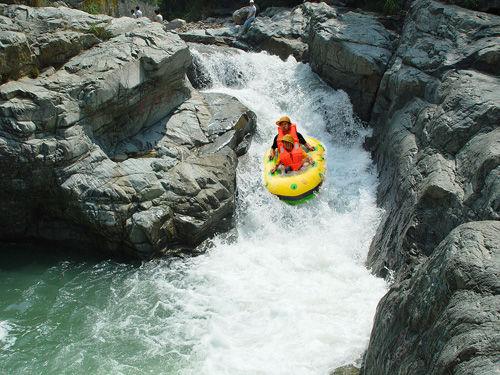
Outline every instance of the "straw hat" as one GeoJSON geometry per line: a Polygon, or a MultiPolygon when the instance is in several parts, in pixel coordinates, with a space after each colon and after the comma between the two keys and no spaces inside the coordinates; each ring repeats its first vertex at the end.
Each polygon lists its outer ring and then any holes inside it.
{"type": "Polygon", "coordinates": [[[290,118],[287,116],[283,116],[279,118],[280,119],[276,121],[276,125],[280,125],[281,122],[286,122],[290,124],[291,122],[290,118]]]}

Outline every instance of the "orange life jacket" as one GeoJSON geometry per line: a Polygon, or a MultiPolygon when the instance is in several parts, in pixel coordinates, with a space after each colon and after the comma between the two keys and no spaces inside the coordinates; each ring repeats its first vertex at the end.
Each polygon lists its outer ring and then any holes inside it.
{"type": "Polygon", "coordinates": [[[293,149],[289,152],[285,150],[281,151],[279,156],[280,158],[280,162],[286,167],[291,167],[293,171],[297,171],[302,167],[304,160],[303,152],[301,147],[297,144],[295,144],[293,149]]]}
{"type": "Polygon", "coordinates": [[[284,133],[282,129],[278,125],[278,134],[277,143],[278,149],[280,152],[284,151],[284,148],[282,140],[283,136],[287,134],[290,134],[294,140],[294,146],[298,144],[299,140],[297,135],[296,124],[290,124],[290,128],[288,132],[284,133]]]}

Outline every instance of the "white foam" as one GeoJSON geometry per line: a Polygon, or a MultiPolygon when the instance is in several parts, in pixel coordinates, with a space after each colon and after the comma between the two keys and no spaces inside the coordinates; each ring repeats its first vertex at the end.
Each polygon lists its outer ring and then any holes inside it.
{"type": "Polygon", "coordinates": [[[172,319],[182,319],[189,328],[186,339],[194,345],[189,367],[183,370],[187,374],[321,374],[336,366],[356,360],[366,347],[377,302],[385,291],[385,283],[371,275],[364,266],[364,260],[380,216],[375,200],[376,181],[369,156],[361,147],[363,128],[353,120],[351,105],[347,96],[324,85],[306,65],[298,64],[292,59],[285,62],[265,54],[222,54],[201,57],[216,85],[208,91],[227,93],[237,97],[258,115],[258,133],[247,156],[242,159],[238,168],[239,204],[236,242],[225,241],[223,236],[216,238],[209,254],[192,260],[186,270],[187,293],[178,293],[179,314],[172,319]],[[289,114],[299,125],[299,131],[321,139],[327,147],[328,177],[318,197],[307,204],[297,207],[285,205],[267,192],[261,185],[262,155],[269,146],[276,131],[274,120],[283,114],[289,114]],[[228,79],[231,83],[245,81],[240,87],[226,87],[228,79]],[[233,72],[238,77],[228,77],[228,72],[233,72]],[[359,134],[353,138],[345,132],[359,134]]]}
{"type": "Polygon", "coordinates": [[[16,339],[15,337],[9,334],[13,328],[13,327],[8,321],[4,321],[0,320],[0,348],[4,349],[5,350],[11,347],[15,343],[16,339]]]}

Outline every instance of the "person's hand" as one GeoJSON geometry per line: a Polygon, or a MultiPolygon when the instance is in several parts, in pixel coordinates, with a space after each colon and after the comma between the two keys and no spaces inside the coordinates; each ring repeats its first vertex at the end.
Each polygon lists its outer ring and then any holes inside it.
{"type": "Polygon", "coordinates": [[[274,159],[275,155],[275,153],[274,149],[271,149],[270,153],[269,154],[269,160],[270,160],[274,159]]]}
{"type": "Polygon", "coordinates": [[[271,175],[272,174],[276,171],[277,167],[276,165],[275,167],[273,167],[270,171],[271,175]]]}
{"type": "Polygon", "coordinates": [[[316,148],[307,143],[306,146],[307,147],[309,151],[314,151],[315,149],[316,148]]]}

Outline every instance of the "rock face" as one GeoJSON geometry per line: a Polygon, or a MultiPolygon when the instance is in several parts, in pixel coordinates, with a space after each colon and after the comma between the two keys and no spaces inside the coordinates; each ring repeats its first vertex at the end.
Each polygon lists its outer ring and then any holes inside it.
{"type": "Polygon", "coordinates": [[[375,156],[381,175],[379,199],[388,212],[370,249],[369,264],[377,273],[383,274],[385,268],[399,270],[417,264],[431,254],[435,247],[453,228],[462,223],[477,220],[495,220],[500,218],[498,197],[500,192],[499,188],[500,134],[498,125],[500,117],[500,79],[494,75],[500,56],[500,46],[496,29],[500,24],[500,17],[472,11],[431,1],[422,0],[414,3],[406,20],[400,43],[390,67],[384,75],[372,116],[375,130],[375,156]]]}
{"type": "MultiPolygon", "coordinates": [[[[1,25],[18,36],[19,51],[27,42],[30,52],[12,68],[21,73],[33,65],[42,73],[36,78],[26,77],[0,85],[0,197],[3,203],[0,209],[0,239],[14,241],[32,238],[68,242],[82,246],[94,246],[111,252],[147,258],[159,253],[170,253],[178,248],[194,246],[224,224],[233,212],[237,155],[245,152],[255,125],[255,115],[230,96],[210,94],[203,95],[194,90],[185,77],[191,58],[187,45],[176,35],[164,32],[160,24],[128,18],[113,19],[105,16],[91,16],[81,11],[58,8],[32,8],[21,6],[1,6],[1,25]],[[52,57],[49,50],[64,51],[63,56],[52,57]]],[[[6,59],[3,50],[0,59],[6,59]]]]}
{"type": "Polygon", "coordinates": [[[233,12],[232,19],[233,17],[233,22],[237,25],[241,25],[244,23],[248,16],[250,9],[249,7],[243,7],[233,12]]]}
{"type": "Polygon", "coordinates": [[[309,45],[311,66],[324,80],[330,83],[336,88],[342,89],[348,93],[356,113],[364,120],[369,120],[370,114],[381,78],[391,57],[395,35],[389,31],[376,19],[372,16],[353,12],[347,12],[314,25],[311,30],[309,45]]]}
{"type": "Polygon", "coordinates": [[[387,210],[370,249],[367,264],[374,272],[383,276],[392,269],[396,282],[379,304],[362,374],[366,375],[387,374],[492,374],[498,357],[499,262],[500,225],[497,221],[500,217],[500,83],[498,72],[500,49],[498,33],[500,17],[428,0],[418,0],[413,3],[406,18],[398,47],[381,81],[372,115],[374,134],[371,144],[380,174],[379,202],[387,210]]]}
{"type": "Polygon", "coordinates": [[[433,375],[450,374],[463,375],[467,374],[484,375],[494,374],[498,369],[498,355],[500,348],[499,316],[500,302],[500,221],[483,221],[460,225],[441,242],[427,262],[409,279],[402,281],[392,288],[379,304],[375,325],[366,357],[364,374],[412,374],[433,375]]]}

